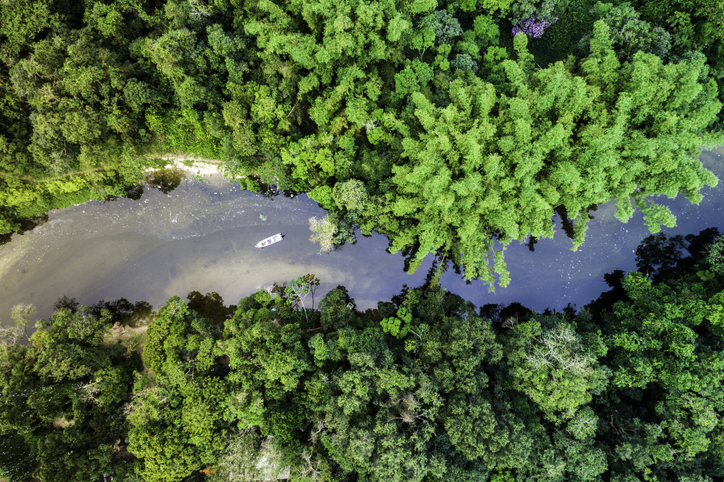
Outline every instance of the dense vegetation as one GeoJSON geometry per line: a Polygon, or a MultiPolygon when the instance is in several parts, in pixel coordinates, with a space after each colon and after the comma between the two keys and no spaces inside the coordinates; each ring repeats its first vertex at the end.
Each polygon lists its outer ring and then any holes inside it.
{"type": "MultiPolygon", "coordinates": [[[[553,212],[564,216],[575,248],[583,242],[590,208],[614,201],[621,222],[640,209],[653,233],[676,219],[652,197],[682,195],[697,204],[701,188],[717,181],[697,160],[702,148],[723,142],[724,8],[720,1],[462,0],[305,1],[235,0],[16,0],[0,2],[0,235],[18,230],[23,219],[88,199],[124,195],[160,153],[181,152],[222,160],[225,173],[254,191],[262,181],[286,190],[306,191],[329,212],[314,237],[326,247],[354,240],[354,232],[387,234],[391,251],[406,251],[413,271],[430,252],[453,261],[466,277],[507,285],[503,250],[510,241],[553,235],[553,212]]],[[[216,294],[171,298],[155,315],[142,348],[138,338],[110,339],[113,324],[130,325],[151,308],[122,301],[85,307],[65,298],[31,336],[32,307],[21,304],[13,312],[17,327],[4,331],[0,352],[0,471],[14,482],[34,477],[44,482],[146,482],[254,480],[283,476],[295,480],[524,481],[701,481],[724,478],[724,239],[712,228],[686,237],[651,236],[636,250],[639,272],[607,274],[610,290],[583,310],[534,312],[519,304],[479,308],[436,285],[434,271],[426,284],[362,314],[341,285],[316,303],[318,280],[311,275],[254,294],[227,308],[216,294]]]]}
{"type": "Polygon", "coordinates": [[[621,221],[629,220],[635,207],[644,212],[652,231],[675,222],[669,210],[654,203],[652,195],[683,196],[698,203],[700,187],[717,181],[696,159],[702,147],[721,141],[724,15],[718,0],[594,4],[589,0],[340,1],[174,0],[17,0],[0,4],[0,233],[19,229],[19,219],[89,198],[122,195],[156,154],[175,150],[223,160],[226,173],[254,190],[260,180],[287,190],[306,191],[330,212],[321,241],[326,245],[354,240],[354,231],[386,233],[393,249],[409,252],[413,270],[427,253],[438,253],[462,266],[466,277],[507,284],[502,250],[509,241],[552,235],[554,210],[574,221],[573,247],[583,242],[590,206],[615,201],[621,221]]]}
{"type": "Polygon", "coordinates": [[[32,313],[27,305],[16,308],[17,328],[9,331],[0,359],[0,468],[14,482],[33,475],[42,481],[139,482],[258,480],[277,476],[310,481],[449,481],[704,481],[724,477],[724,345],[724,237],[712,228],[695,235],[647,238],[636,251],[639,272],[607,274],[612,289],[585,309],[537,313],[517,304],[479,308],[430,282],[419,289],[405,289],[390,302],[380,302],[377,309],[359,313],[343,286],[335,288],[320,301],[314,298],[319,281],[311,275],[254,294],[227,308],[217,294],[190,293],[186,302],[174,296],[154,315],[140,357],[137,341],[113,342],[106,335],[111,324],[139,317],[149,306],[122,301],[82,307],[70,299],[60,300],[51,319],[42,321],[31,338],[24,329],[32,313]]]}

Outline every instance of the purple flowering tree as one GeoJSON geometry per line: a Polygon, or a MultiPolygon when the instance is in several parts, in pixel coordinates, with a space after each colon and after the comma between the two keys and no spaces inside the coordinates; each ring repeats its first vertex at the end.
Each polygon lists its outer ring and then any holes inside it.
{"type": "Polygon", "coordinates": [[[514,36],[521,32],[528,36],[531,36],[535,38],[540,38],[546,29],[555,23],[559,18],[554,18],[550,20],[538,19],[531,17],[527,19],[521,20],[518,25],[513,27],[512,32],[514,36]]]}

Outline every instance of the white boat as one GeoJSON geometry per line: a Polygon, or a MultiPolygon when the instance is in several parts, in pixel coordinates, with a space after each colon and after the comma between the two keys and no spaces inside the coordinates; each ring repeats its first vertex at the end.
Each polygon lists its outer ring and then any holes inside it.
{"type": "Polygon", "coordinates": [[[278,233],[259,242],[254,246],[257,248],[263,248],[269,246],[282,240],[284,236],[282,233],[278,233]]]}

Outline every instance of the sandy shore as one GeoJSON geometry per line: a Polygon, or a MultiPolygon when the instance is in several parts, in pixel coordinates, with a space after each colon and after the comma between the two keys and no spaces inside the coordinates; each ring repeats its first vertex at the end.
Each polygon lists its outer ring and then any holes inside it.
{"type": "MultiPolygon", "coordinates": [[[[220,169],[220,161],[200,158],[192,156],[178,155],[167,155],[160,158],[169,162],[165,167],[167,169],[174,168],[185,171],[193,175],[203,177],[207,177],[216,174],[223,175],[220,169]]],[[[159,169],[149,168],[145,172],[151,172],[159,169]]]]}

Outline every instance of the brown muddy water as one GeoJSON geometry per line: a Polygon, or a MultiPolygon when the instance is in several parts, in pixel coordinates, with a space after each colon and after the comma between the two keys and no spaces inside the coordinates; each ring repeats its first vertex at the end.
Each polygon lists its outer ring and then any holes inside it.
{"type": "MultiPolygon", "coordinates": [[[[38,318],[49,317],[54,301],[63,296],[74,297],[82,304],[125,298],[132,302],[146,300],[158,309],[172,295],[186,296],[190,291],[218,292],[229,305],[262,286],[287,281],[312,272],[322,280],[317,299],[339,284],[346,286],[360,310],[372,307],[398,293],[404,284],[415,286],[422,284],[433,259],[428,259],[414,275],[405,274],[403,255],[387,253],[388,239],[378,234],[320,256],[318,245],[309,242],[308,218],[324,216],[325,212],[304,195],[267,197],[245,191],[217,176],[208,183],[189,177],[167,194],[147,186],[140,200],[120,199],[106,202],[94,201],[49,213],[46,223],[0,246],[0,325],[9,326],[11,307],[20,302],[35,304],[38,318]],[[257,241],[280,231],[286,236],[283,241],[263,250],[253,248],[257,241]]],[[[519,302],[539,311],[547,307],[560,309],[572,302],[581,307],[607,289],[602,274],[618,269],[636,269],[633,252],[640,241],[649,234],[640,214],[624,225],[613,217],[614,207],[606,204],[594,212],[585,243],[577,252],[570,251],[570,241],[559,228],[553,239],[540,239],[532,253],[526,245],[513,244],[505,253],[512,280],[508,288],[497,288],[493,294],[483,282],[467,283],[451,269],[441,277],[444,287],[478,304],[519,302]]],[[[691,206],[682,196],[666,201],[678,218],[677,228],[663,228],[666,235],[694,233],[713,225],[724,231],[724,193],[721,182],[717,187],[703,189],[704,199],[699,206],[691,206]]],[[[701,155],[705,166],[724,179],[724,148],[701,155]]]]}

